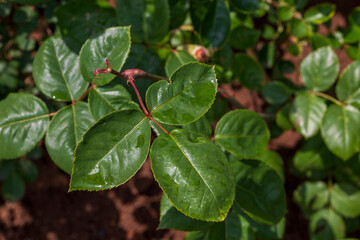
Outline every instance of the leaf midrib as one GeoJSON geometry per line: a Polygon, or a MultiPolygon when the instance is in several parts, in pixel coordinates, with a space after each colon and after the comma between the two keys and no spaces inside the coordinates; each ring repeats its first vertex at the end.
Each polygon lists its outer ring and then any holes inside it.
{"type": "Polygon", "coordinates": [[[215,196],[215,195],[211,189],[208,184],[198,171],[195,167],[190,159],[177,142],[174,137],[170,134],[169,135],[173,140],[178,147],[181,151],[185,157],[189,162],[193,168],[202,180],[206,186],[209,190],[211,194],[215,200],[218,212],[219,212],[219,215],[221,215],[221,208],[220,210],[219,205],[216,197],[215,196]]]}
{"type": "Polygon", "coordinates": [[[25,123],[26,122],[35,120],[43,118],[48,117],[48,114],[44,114],[46,115],[42,115],[30,118],[17,121],[12,122],[2,125],[0,125],[0,128],[3,128],[11,126],[17,124],[25,123]]]}

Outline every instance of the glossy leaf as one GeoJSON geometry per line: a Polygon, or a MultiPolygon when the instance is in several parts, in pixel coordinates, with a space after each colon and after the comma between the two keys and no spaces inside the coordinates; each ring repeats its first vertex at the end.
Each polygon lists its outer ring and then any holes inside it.
{"type": "Polygon", "coordinates": [[[180,212],[175,208],[167,197],[163,194],[160,205],[160,225],[159,223],[158,229],[163,229],[170,228],[185,231],[198,231],[206,229],[210,227],[213,223],[209,222],[202,221],[196,220],[187,216],[180,212]]]}
{"type": "Polygon", "coordinates": [[[230,19],[229,12],[226,5],[224,0],[216,0],[211,2],[209,7],[207,10],[206,14],[203,19],[201,26],[200,31],[204,45],[213,48],[217,48],[223,45],[229,33],[230,29],[230,19]]]}
{"type": "Polygon", "coordinates": [[[251,90],[260,90],[263,81],[263,77],[261,68],[260,66],[255,60],[243,53],[239,53],[234,56],[233,64],[233,68],[235,76],[237,77],[244,86],[251,90]]]}
{"type": "Polygon", "coordinates": [[[258,222],[268,224],[277,224],[282,218],[286,211],[286,199],[285,192],[281,178],[275,171],[266,164],[257,160],[240,160],[232,162],[232,168],[235,176],[236,184],[236,193],[235,202],[253,219],[258,222]]]}
{"type": "Polygon", "coordinates": [[[0,159],[10,159],[20,157],[22,156],[34,148],[44,135],[47,128],[49,119],[48,110],[44,102],[38,98],[29,94],[23,93],[10,93],[5,100],[0,101],[0,159]]]}
{"type": "Polygon", "coordinates": [[[248,12],[252,12],[258,10],[260,8],[259,5],[259,0],[230,0],[230,3],[235,6],[235,7],[241,11],[248,12]]]}
{"type": "Polygon", "coordinates": [[[284,172],[284,166],[283,161],[281,157],[276,151],[266,150],[262,155],[257,158],[257,160],[259,160],[265,163],[274,170],[276,171],[276,172],[280,177],[283,182],[285,181],[284,172]]]}
{"type": "Polygon", "coordinates": [[[360,90],[359,92],[360,86],[360,61],[356,61],[352,63],[345,69],[344,69],[336,86],[336,94],[339,100],[345,102],[352,104],[353,103],[360,104],[360,90]]]}
{"type": "Polygon", "coordinates": [[[312,23],[316,24],[320,24],[325,22],[329,20],[334,16],[335,12],[335,8],[336,8],[334,4],[326,3],[322,3],[324,4],[319,4],[312,7],[306,10],[304,16],[305,20],[312,23]]]}
{"type": "Polygon", "coordinates": [[[150,155],[153,173],[160,186],[169,199],[178,210],[188,216],[195,219],[207,221],[220,221],[224,220],[233,202],[235,194],[235,184],[231,169],[227,159],[223,152],[214,144],[209,140],[205,138],[198,138],[194,141],[190,140],[184,130],[177,129],[172,131],[170,135],[164,134],[160,135],[153,143],[151,148],[150,155]]]}
{"type": "Polygon", "coordinates": [[[53,100],[64,101],[76,101],[86,90],[89,84],[83,78],[80,72],[79,65],[79,57],[69,49],[62,38],[58,37],[51,37],[42,44],[35,57],[33,65],[33,74],[35,83],[42,93],[53,100]]]}
{"type": "Polygon", "coordinates": [[[45,142],[47,150],[51,158],[57,166],[58,166],[64,171],[69,174],[71,174],[73,166],[74,151],[78,143],[81,139],[83,135],[90,126],[95,122],[91,115],[89,111],[88,104],[81,102],[77,102],[79,103],[62,108],[52,119],[50,123],[49,128],[47,132],[45,142]]]}
{"type": "Polygon", "coordinates": [[[133,40],[137,43],[145,42],[152,43],[157,43],[163,40],[168,33],[170,17],[169,5],[167,0],[134,0],[130,1],[126,0],[117,0],[116,5],[117,21],[120,26],[127,26],[131,25],[131,35],[133,40]]]}
{"type": "Polygon", "coordinates": [[[174,71],[182,65],[196,60],[194,57],[187,53],[183,51],[174,51],[176,52],[171,52],[169,56],[166,61],[165,66],[165,70],[167,78],[168,77],[170,77],[174,71]]]}
{"type": "Polygon", "coordinates": [[[149,120],[142,112],[135,110],[124,110],[111,113],[107,115],[96,123],[84,134],[75,151],[74,166],[71,179],[69,191],[78,190],[97,190],[113,188],[125,182],[137,172],[147,158],[150,142],[150,125],[149,120]]]}
{"type": "Polygon", "coordinates": [[[164,80],[159,81],[151,85],[146,94],[146,103],[148,108],[155,120],[166,124],[183,125],[193,122],[205,114],[209,109],[214,101],[217,87],[217,83],[215,74],[214,67],[198,63],[189,63],[179,68],[170,76],[171,84],[164,80]]]}
{"type": "Polygon", "coordinates": [[[360,210],[359,206],[360,200],[360,192],[358,188],[351,184],[345,183],[338,183],[334,184],[333,189],[331,193],[331,203],[335,210],[341,215],[348,218],[354,218],[360,216],[360,210]]]}
{"type": "Polygon", "coordinates": [[[35,181],[38,175],[37,169],[35,164],[31,161],[27,159],[22,159],[18,161],[15,166],[16,172],[19,174],[23,181],[27,183],[35,181]]]}
{"type": "Polygon", "coordinates": [[[81,45],[89,38],[95,34],[104,30],[109,27],[116,25],[115,12],[113,8],[110,4],[105,1],[97,0],[79,0],[75,1],[69,1],[64,5],[57,8],[55,12],[58,20],[58,25],[61,30],[63,35],[68,36],[72,39],[68,43],[75,42],[81,45]]]}
{"type": "Polygon", "coordinates": [[[270,137],[270,134],[265,123],[261,117],[256,113],[252,111],[246,110],[236,110],[228,113],[223,116],[218,123],[215,130],[215,142],[227,151],[231,153],[241,159],[246,158],[248,159],[256,157],[260,155],[264,152],[270,137]]]}
{"type": "Polygon", "coordinates": [[[321,131],[324,141],[329,149],[336,155],[344,160],[348,159],[353,155],[360,150],[360,135],[358,134],[360,131],[360,112],[355,108],[351,106],[347,106],[343,107],[333,104],[327,110],[323,119],[321,131]]]}
{"type": "Polygon", "coordinates": [[[292,122],[299,132],[306,138],[313,136],[319,131],[321,124],[322,120],[326,110],[326,106],[325,101],[321,98],[316,96],[309,93],[299,93],[296,97],[292,105],[290,113],[290,118],[292,122]]]}
{"type": "Polygon", "coordinates": [[[262,94],[267,102],[271,104],[282,104],[286,102],[290,97],[292,93],[291,89],[290,89],[284,84],[278,81],[272,81],[268,83],[267,83],[262,90],[262,94]]]}
{"type": "Polygon", "coordinates": [[[293,161],[293,165],[297,173],[298,173],[302,176],[312,180],[319,180],[323,179],[328,176],[328,169],[334,161],[335,156],[328,150],[322,139],[320,135],[318,135],[312,138],[311,138],[303,143],[300,150],[297,151],[294,157],[293,161]]]}
{"type": "Polygon", "coordinates": [[[107,86],[93,88],[89,93],[88,99],[90,112],[94,119],[98,120],[107,114],[118,110],[135,109],[139,108],[136,103],[132,102],[130,93],[121,85],[117,84],[118,85],[111,86],[107,85],[107,86]]]}
{"type": "Polygon", "coordinates": [[[261,34],[259,30],[251,28],[249,28],[245,26],[239,26],[231,30],[229,38],[229,43],[232,47],[236,49],[241,50],[253,47],[258,41],[261,34]]]}
{"type": "Polygon", "coordinates": [[[2,192],[1,192],[4,199],[13,202],[20,200],[24,195],[25,193],[25,185],[21,178],[20,177],[16,172],[12,172],[4,181],[2,184],[2,192]]]}
{"type": "Polygon", "coordinates": [[[195,140],[198,137],[203,137],[211,139],[210,138],[212,133],[212,129],[210,124],[208,120],[207,120],[205,116],[203,116],[203,117],[196,121],[190,124],[182,126],[183,129],[186,130],[190,138],[195,140]]]}
{"type": "Polygon", "coordinates": [[[345,224],[341,217],[331,209],[324,209],[320,210],[311,216],[309,227],[310,235],[312,240],[329,240],[342,239],[345,235],[345,224]]]}
{"type": "Polygon", "coordinates": [[[116,75],[110,74],[102,74],[96,77],[95,78],[93,73],[97,69],[106,69],[105,59],[108,59],[113,70],[120,71],[129,53],[130,47],[130,27],[115,27],[107,29],[103,32],[98,34],[91,38],[86,41],[82,47],[80,53],[80,70],[82,75],[86,81],[90,82],[94,82],[96,85],[101,86],[106,84],[110,82],[116,75]]]}
{"type": "Polygon", "coordinates": [[[312,90],[321,91],[325,91],[330,88],[335,81],[339,70],[339,61],[336,55],[330,47],[323,47],[309,54],[302,62],[300,68],[301,76],[304,83],[307,88],[312,90]]]}
{"type": "Polygon", "coordinates": [[[328,202],[329,200],[329,196],[327,186],[324,182],[319,181],[317,182],[313,182],[307,181],[302,184],[298,186],[296,190],[294,192],[294,202],[300,207],[302,211],[306,216],[310,216],[313,212],[319,209],[324,207],[328,202]]]}
{"type": "Polygon", "coordinates": [[[341,182],[348,182],[355,185],[359,188],[360,188],[360,157],[358,153],[351,158],[345,162],[340,159],[336,159],[334,169],[335,167],[336,171],[334,171],[334,174],[336,181],[341,182]]]}

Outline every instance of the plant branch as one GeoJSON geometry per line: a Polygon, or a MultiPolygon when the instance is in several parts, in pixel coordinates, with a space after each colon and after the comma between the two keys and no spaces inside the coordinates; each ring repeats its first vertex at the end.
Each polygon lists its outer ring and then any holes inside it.
{"type": "Polygon", "coordinates": [[[346,105],[346,104],[327,94],[320,92],[314,91],[309,92],[314,95],[319,96],[328,100],[342,107],[345,107],[346,105]]]}
{"type": "Polygon", "coordinates": [[[75,101],[74,104],[81,101],[87,96],[91,89],[96,88],[96,85],[92,83],[91,85],[84,93],[77,101],[76,99],[76,103],[75,101]]]}

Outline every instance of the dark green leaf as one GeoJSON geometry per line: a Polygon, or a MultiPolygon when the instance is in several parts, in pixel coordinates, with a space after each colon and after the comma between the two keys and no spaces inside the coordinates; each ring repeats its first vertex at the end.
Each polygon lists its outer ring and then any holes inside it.
{"type": "Polygon", "coordinates": [[[210,227],[213,223],[196,220],[189,217],[178,211],[172,204],[167,197],[163,194],[161,201],[160,208],[160,223],[158,227],[158,229],[163,229],[170,228],[185,231],[198,231],[206,229],[210,227]]]}
{"type": "Polygon", "coordinates": [[[42,44],[36,55],[33,66],[33,74],[36,85],[44,95],[52,99],[62,101],[75,101],[86,91],[88,84],[83,78],[80,73],[79,62],[79,57],[69,49],[62,38],[57,37],[50,38],[42,44]]]}
{"type": "Polygon", "coordinates": [[[212,129],[210,124],[208,120],[207,120],[205,116],[203,116],[198,120],[190,124],[188,124],[181,127],[185,130],[186,130],[190,138],[195,140],[198,137],[203,137],[211,139],[210,138],[212,133],[212,129]]]}
{"type": "Polygon", "coordinates": [[[209,140],[205,138],[198,138],[194,141],[190,140],[184,130],[177,129],[172,131],[170,135],[162,134],[153,142],[150,153],[152,168],[155,178],[164,192],[176,208],[186,215],[196,219],[207,221],[220,221],[224,220],[233,202],[235,194],[235,182],[229,162],[223,152],[214,144],[209,140]]]}
{"type": "Polygon", "coordinates": [[[96,85],[101,86],[106,84],[110,82],[116,76],[112,74],[101,74],[100,76],[94,77],[94,71],[97,69],[106,69],[105,59],[108,59],[113,70],[120,71],[129,53],[130,47],[130,27],[115,27],[107,29],[102,33],[100,33],[85,42],[80,52],[80,70],[82,75],[86,81],[90,82],[94,82],[96,85]]]}
{"type": "Polygon", "coordinates": [[[0,159],[10,159],[19,157],[25,154],[35,147],[44,135],[47,128],[49,119],[48,110],[44,102],[43,102],[38,98],[32,95],[24,93],[10,93],[5,100],[0,101],[0,159]]]}
{"type": "MultiPolygon", "coordinates": [[[[76,42],[81,45],[89,38],[95,34],[103,31],[107,28],[116,25],[115,11],[111,5],[105,1],[97,0],[78,0],[76,1],[68,1],[64,6],[59,6],[56,10],[56,15],[58,19],[58,25],[61,30],[63,35],[70,37],[72,41],[76,42]]],[[[101,50],[105,51],[105,48],[101,50]]]]}
{"type": "Polygon", "coordinates": [[[9,174],[13,171],[15,164],[13,160],[0,160],[0,181],[4,180],[9,174]]]}
{"type": "Polygon", "coordinates": [[[334,16],[335,12],[335,8],[336,8],[335,4],[325,3],[321,4],[319,4],[307,9],[304,15],[305,20],[312,23],[316,24],[320,24],[325,22],[329,20],[334,16]]]}
{"type": "Polygon", "coordinates": [[[354,60],[360,60],[360,49],[358,47],[350,46],[352,45],[348,46],[346,49],[346,52],[349,57],[354,60]]]}
{"type": "Polygon", "coordinates": [[[21,33],[24,32],[28,33],[28,34],[34,30],[37,24],[37,14],[31,6],[24,6],[17,8],[14,14],[13,19],[14,21],[19,27],[17,31],[17,33],[21,33]]]}
{"type": "Polygon", "coordinates": [[[38,175],[37,169],[34,163],[31,161],[27,159],[22,159],[17,162],[16,163],[15,168],[17,172],[24,182],[28,183],[31,182],[35,181],[38,175]]]}
{"type": "Polygon", "coordinates": [[[255,60],[243,53],[239,53],[234,56],[233,64],[233,68],[235,75],[240,81],[243,85],[251,90],[260,90],[263,79],[262,71],[260,66],[255,60]]]}
{"type": "Polygon", "coordinates": [[[238,10],[246,12],[251,12],[259,10],[259,0],[230,0],[230,3],[235,6],[238,10]]]}
{"type": "Polygon", "coordinates": [[[166,61],[165,66],[165,70],[167,77],[170,77],[174,71],[180,67],[181,66],[185,64],[196,60],[194,57],[187,53],[183,51],[178,51],[174,52],[171,52],[169,56],[166,61]]]}
{"type": "Polygon", "coordinates": [[[355,108],[351,106],[347,106],[343,107],[333,104],[328,108],[322,121],[322,126],[321,131],[324,141],[329,149],[336,155],[344,160],[348,159],[353,155],[360,150],[360,135],[358,134],[360,131],[360,112],[355,108]]]}
{"type": "Polygon", "coordinates": [[[290,119],[291,103],[289,103],[287,104],[281,108],[279,110],[276,114],[276,124],[281,128],[284,130],[292,129],[293,127],[293,125],[290,119]]]}
{"type": "Polygon", "coordinates": [[[348,218],[352,218],[360,216],[360,210],[359,206],[360,200],[360,193],[359,189],[355,186],[347,183],[338,183],[334,184],[333,189],[331,193],[331,203],[335,210],[341,215],[348,218]]]}
{"type": "Polygon", "coordinates": [[[186,18],[187,14],[189,10],[189,0],[169,0],[170,16],[170,29],[174,29],[180,27],[184,22],[186,18]]]}
{"type": "Polygon", "coordinates": [[[157,43],[163,40],[168,33],[170,17],[169,5],[167,0],[134,0],[130,1],[126,0],[117,0],[116,5],[117,21],[120,26],[126,26],[131,25],[131,34],[133,41],[139,43],[144,42],[153,43],[157,43]]]}
{"type": "Polygon", "coordinates": [[[96,123],[84,134],[75,151],[74,166],[71,179],[69,191],[78,190],[99,190],[112,188],[124,183],[138,171],[146,159],[150,144],[150,137],[151,131],[149,120],[144,114],[136,110],[122,110],[107,115],[96,123]]]}
{"type": "Polygon", "coordinates": [[[324,209],[320,210],[311,216],[310,221],[309,228],[311,240],[331,240],[340,239],[344,238],[345,234],[345,224],[342,218],[331,209],[324,209]]]}
{"type": "Polygon", "coordinates": [[[330,88],[334,82],[337,76],[339,69],[339,61],[336,55],[330,47],[323,47],[311,53],[302,61],[300,69],[302,79],[305,85],[309,89],[319,91],[324,91],[330,88]]]}
{"type": "Polygon", "coordinates": [[[312,212],[322,208],[328,203],[329,199],[329,195],[328,191],[327,186],[324,182],[318,181],[320,182],[313,182],[307,181],[302,184],[298,186],[296,190],[294,192],[294,201],[301,209],[303,213],[307,216],[311,216],[312,212]]]}
{"type": "Polygon", "coordinates": [[[267,83],[262,90],[262,94],[267,102],[271,104],[282,104],[286,102],[290,97],[292,93],[292,90],[290,89],[284,84],[278,81],[272,81],[268,83],[267,83]]]}
{"type": "Polygon", "coordinates": [[[215,98],[217,86],[216,75],[215,77],[214,67],[198,63],[189,63],[177,69],[170,78],[171,84],[164,80],[159,81],[150,86],[146,94],[146,103],[148,108],[155,120],[168,124],[181,125],[187,124],[195,121],[205,114],[211,106],[215,98]]]}
{"type": "Polygon", "coordinates": [[[0,5],[0,17],[5,17],[9,15],[11,13],[12,5],[10,2],[1,2],[0,5]]]}
{"type": "Polygon", "coordinates": [[[227,151],[231,153],[241,159],[246,158],[253,158],[259,156],[264,152],[270,137],[270,134],[265,123],[261,117],[256,113],[252,111],[246,110],[236,110],[230,112],[223,116],[216,126],[215,133],[215,142],[217,143],[227,151]]]}
{"type": "Polygon", "coordinates": [[[358,105],[360,104],[360,61],[356,61],[352,63],[345,69],[344,69],[336,86],[336,94],[339,100],[346,102],[350,104],[355,103],[358,105]]]}
{"type": "Polygon", "coordinates": [[[259,160],[265,163],[274,170],[276,171],[276,172],[280,177],[283,182],[285,181],[284,172],[283,161],[281,157],[276,151],[266,150],[262,155],[257,158],[257,160],[259,160]]]}
{"type": "Polygon", "coordinates": [[[270,42],[270,43],[264,45],[259,52],[258,55],[260,63],[266,68],[271,68],[273,67],[276,55],[276,47],[274,43],[270,42]]]}
{"type": "Polygon", "coordinates": [[[32,37],[31,39],[28,34],[24,32],[16,36],[15,41],[17,44],[20,50],[27,51],[29,51],[34,50],[36,42],[35,41],[32,37]]]}
{"type": "Polygon", "coordinates": [[[51,0],[10,0],[10,2],[18,3],[23,4],[32,5],[36,5],[42,3],[44,3],[49,1],[51,0]]]}
{"type": "Polygon", "coordinates": [[[286,211],[286,199],[285,192],[282,181],[279,175],[271,168],[267,164],[257,160],[239,160],[232,163],[232,168],[235,176],[236,184],[236,193],[235,202],[253,219],[261,223],[270,224],[276,224],[282,219],[286,211]]]}
{"type": "Polygon", "coordinates": [[[276,13],[280,20],[283,21],[287,21],[293,18],[294,9],[287,5],[283,6],[282,6],[276,9],[276,13]]]}
{"type": "Polygon", "coordinates": [[[290,23],[291,34],[298,38],[300,38],[305,37],[308,33],[308,27],[304,21],[300,19],[293,19],[290,23]]]}
{"type": "Polygon", "coordinates": [[[275,32],[274,28],[270,25],[268,24],[264,24],[262,28],[263,32],[262,33],[262,37],[267,40],[272,40],[274,38],[275,32]]]}
{"type": "Polygon", "coordinates": [[[71,174],[73,166],[74,151],[77,144],[81,139],[86,130],[95,122],[91,116],[89,111],[88,104],[81,102],[77,102],[79,103],[62,108],[53,118],[50,123],[49,128],[47,132],[45,141],[47,150],[50,156],[57,166],[58,166],[67,173],[71,174]]]}
{"type": "Polygon", "coordinates": [[[321,98],[314,95],[310,93],[305,92],[303,93],[299,93],[296,97],[292,105],[290,114],[290,118],[292,122],[296,127],[297,129],[304,137],[308,138],[315,135],[319,131],[321,124],[322,120],[326,110],[326,106],[325,101],[321,98]]]}
{"type": "Polygon", "coordinates": [[[360,26],[360,7],[356,7],[356,9],[355,7],[349,15],[348,18],[349,18],[349,22],[354,25],[359,26],[360,26]]]}
{"type": "Polygon", "coordinates": [[[322,139],[320,135],[318,135],[312,138],[311,138],[303,143],[301,149],[297,151],[294,157],[293,161],[293,165],[297,173],[298,173],[303,177],[313,180],[319,180],[323,179],[328,176],[328,168],[333,164],[335,156],[328,150],[322,139]]]}
{"type": "Polygon", "coordinates": [[[348,182],[353,184],[360,188],[360,158],[359,154],[357,154],[345,162],[340,159],[336,159],[334,169],[336,169],[336,171],[334,171],[334,174],[336,181],[341,182],[348,182]]]}
{"type": "Polygon", "coordinates": [[[241,50],[253,47],[258,41],[261,34],[259,30],[246,27],[247,26],[239,26],[231,30],[229,38],[229,43],[232,47],[236,49],[241,50]]]}
{"type": "Polygon", "coordinates": [[[131,101],[131,95],[123,86],[118,84],[118,85],[111,86],[107,85],[107,86],[93,88],[89,93],[88,100],[91,114],[95,120],[98,120],[107,114],[118,110],[133,109],[138,109],[138,105],[131,101]]]}
{"type": "Polygon", "coordinates": [[[4,199],[13,202],[20,200],[24,195],[25,193],[25,185],[21,178],[20,177],[16,172],[12,172],[4,181],[2,185],[2,195],[4,199]]]}

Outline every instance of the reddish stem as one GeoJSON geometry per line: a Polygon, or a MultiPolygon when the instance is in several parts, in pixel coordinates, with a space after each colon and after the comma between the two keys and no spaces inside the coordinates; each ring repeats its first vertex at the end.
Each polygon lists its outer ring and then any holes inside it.
{"type": "Polygon", "coordinates": [[[137,96],[141,107],[144,112],[148,117],[149,113],[143,102],[141,97],[134,83],[134,79],[132,75],[128,76],[127,82],[131,84],[137,96]]]}
{"type": "Polygon", "coordinates": [[[92,89],[96,87],[96,85],[92,83],[92,84],[84,93],[78,100],[75,100],[77,101],[72,103],[75,104],[75,103],[83,100],[87,95],[90,91],[92,89]]]}

